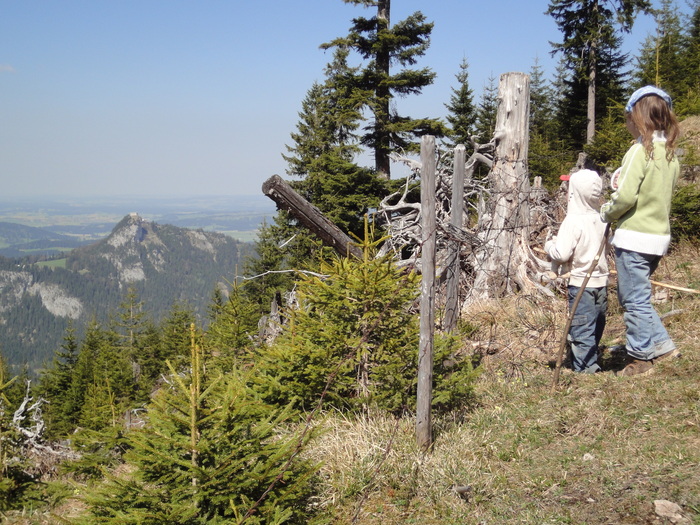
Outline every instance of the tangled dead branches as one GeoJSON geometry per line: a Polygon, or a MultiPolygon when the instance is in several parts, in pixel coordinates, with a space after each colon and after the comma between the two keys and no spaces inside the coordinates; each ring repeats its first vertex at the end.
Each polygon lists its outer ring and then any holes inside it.
{"type": "MultiPolygon", "coordinates": [[[[415,264],[420,254],[421,238],[421,206],[415,196],[421,169],[421,163],[406,156],[394,155],[393,160],[407,166],[410,171],[401,190],[393,193],[382,200],[375,215],[378,224],[384,226],[389,236],[379,252],[379,257],[391,253],[403,264],[415,264]]],[[[454,164],[453,150],[441,150],[436,151],[437,158],[436,185],[436,220],[438,229],[443,233],[438,236],[438,252],[445,250],[448,240],[455,239],[467,244],[478,242],[477,236],[471,234],[466,228],[458,229],[451,225],[454,164]]],[[[483,180],[474,178],[474,174],[480,163],[488,168],[492,166],[495,141],[479,145],[473,136],[471,142],[472,153],[465,164],[465,179],[463,191],[463,226],[468,225],[470,209],[475,214],[479,196],[489,191],[483,180]]]]}

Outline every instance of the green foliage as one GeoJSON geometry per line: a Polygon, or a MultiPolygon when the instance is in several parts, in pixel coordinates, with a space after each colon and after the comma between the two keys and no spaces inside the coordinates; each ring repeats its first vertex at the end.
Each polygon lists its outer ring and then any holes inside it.
{"type": "Polygon", "coordinates": [[[689,21],[682,20],[678,13],[677,2],[673,0],[661,0],[661,7],[655,12],[656,31],[644,41],[637,56],[634,87],[639,87],[649,84],[660,86],[674,97],[674,111],[680,117],[700,114],[700,86],[698,82],[700,75],[700,6],[696,5],[695,10],[689,21]]]}
{"type": "MultiPolygon", "coordinates": [[[[372,406],[398,413],[414,407],[417,378],[418,320],[413,308],[418,291],[418,277],[397,268],[389,258],[373,258],[368,256],[370,247],[366,241],[364,261],[337,257],[320,265],[323,277],[307,276],[298,283],[297,294],[299,306],[288,311],[288,322],[285,330],[270,348],[264,348],[255,358],[260,387],[268,401],[283,405],[297,398],[305,410],[313,408],[323,399],[326,405],[346,410],[372,406]]],[[[436,402],[439,407],[450,406],[470,389],[472,384],[472,365],[462,362],[446,365],[452,349],[447,343],[435,354],[436,402]],[[453,389],[459,383],[463,388],[453,389]]]]}
{"type": "Polygon", "coordinates": [[[243,294],[242,289],[243,285],[233,282],[227,298],[217,292],[211,307],[211,321],[206,333],[207,348],[221,356],[234,356],[240,354],[244,348],[250,345],[257,330],[257,325],[260,318],[256,305],[243,294]]]}
{"type": "Polygon", "coordinates": [[[465,57],[460,64],[460,71],[456,75],[458,87],[452,89],[452,93],[449,104],[444,104],[449,113],[446,118],[450,126],[450,130],[448,136],[453,146],[461,144],[466,146],[471,144],[470,138],[475,133],[476,115],[476,109],[473,102],[473,90],[469,87],[468,70],[468,62],[465,57]]]}
{"type": "Polygon", "coordinates": [[[700,189],[697,185],[689,185],[680,186],[674,195],[672,202],[671,224],[672,238],[676,241],[687,240],[698,241],[700,229],[700,189]]]}
{"type": "Polygon", "coordinates": [[[498,87],[495,76],[489,76],[488,83],[484,87],[480,100],[476,110],[476,134],[480,143],[485,143],[491,140],[495,131],[497,108],[498,110],[498,102],[497,98],[498,92],[498,87]]]}
{"type": "Polygon", "coordinates": [[[543,136],[537,133],[530,134],[530,140],[528,154],[528,167],[532,177],[542,177],[543,185],[551,191],[556,190],[561,183],[559,176],[564,173],[567,173],[576,160],[574,153],[567,149],[560,141],[554,140],[549,141],[543,136]]]}
{"type": "Polygon", "coordinates": [[[614,171],[619,165],[624,155],[631,145],[631,137],[622,119],[623,112],[623,108],[618,105],[615,111],[610,111],[598,126],[593,142],[584,146],[584,150],[595,165],[608,167],[610,172],[614,171]]]}
{"type": "Polygon", "coordinates": [[[652,9],[649,0],[614,0],[605,2],[581,0],[551,0],[546,13],[553,17],[562,34],[562,43],[552,43],[554,53],[561,53],[562,59],[570,74],[564,81],[565,90],[559,104],[557,117],[563,138],[570,142],[574,149],[579,150],[594,137],[588,135],[588,121],[593,118],[596,126],[607,113],[608,101],[622,99],[627,56],[620,51],[622,40],[620,33],[630,33],[637,12],[648,13],[652,9]],[[594,98],[593,107],[589,107],[589,95],[592,91],[594,98]]]}
{"type": "Polygon", "coordinates": [[[433,24],[427,23],[424,14],[416,12],[390,27],[388,12],[383,12],[379,4],[354,2],[368,7],[377,6],[377,15],[368,19],[363,17],[355,18],[347,36],[338,38],[320,47],[324,48],[350,49],[366,61],[365,66],[347,73],[345,86],[350,85],[353,100],[357,101],[357,108],[367,109],[373,115],[373,121],[361,138],[361,143],[374,152],[376,171],[381,178],[390,179],[390,169],[389,154],[394,151],[411,151],[417,148],[417,137],[427,133],[442,137],[446,131],[445,126],[437,119],[414,119],[398,115],[391,105],[396,96],[405,96],[419,93],[434,80],[435,74],[427,68],[419,69],[410,69],[426,51],[429,45],[433,24]],[[403,69],[395,73],[390,70],[390,65],[398,64],[403,69]]]}
{"type": "Polygon", "coordinates": [[[329,262],[323,262],[320,270],[326,277],[305,276],[298,284],[297,295],[299,308],[290,309],[287,328],[271,347],[263,350],[256,360],[260,375],[267,380],[264,385],[266,399],[284,405],[297,397],[306,409],[315,406],[324,391],[329,404],[345,408],[374,401],[393,410],[401,409],[409,395],[411,376],[415,371],[414,367],[418,336],[415,316],[409,309],[417,294],[417,277],[412,274],[402,274],[389,259],[368,259],[364,261],[335,257],[329,262]],[[391,386],[383,383],[374,376],[389,379],[391,386]]]}
{"type": "Polygon", "coordinates": [[[193,330],[189,373],[181,374],[172,369],[168,381],[154,397],[148,408],[145,428],[127,434],[130,450],[125,454],[126,467],[111,475],[87,495],[88,512],[79,523],[157,524],[242,523],[307,523],[306,500],[314,467],[298,455],[312,434],[308,431],[296,432],[288,422],[290,409],[273,409],[264,404],[247,385],[249,378],[235,368],[224,377],[209,377],[201,348],[195,341],[193,330]]]}

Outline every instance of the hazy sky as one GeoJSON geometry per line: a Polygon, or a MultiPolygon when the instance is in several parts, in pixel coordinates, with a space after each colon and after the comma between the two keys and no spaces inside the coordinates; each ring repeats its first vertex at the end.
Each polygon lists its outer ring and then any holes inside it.
{"type": "MultiPolygon", "coordinates": [[[[275,173],[287,178],[282,156],[298,121],[301,102],[314,81],[321,81],[332,52],[319,50],[319,45],[346,34],[354,17],[371,17],[375,11],[333,0],[82,0],[0,0],[0,179],[2,196],[41,195],[259,195],[262,182],[275,173]]],[[[438,79],[420,95],[397,100],[399,112],[414,117],[443,117],[463,57],[469,61],[469,81],[477,103],[487,79],[512,71],[529,72],[537,59],[549,78],[555,66],[549,42],[562,40],[553,19],[545,14],[548,0],[393,0],[391,8],[392,24],[419,10],[434,24],[430,48],[416,67],[431,67],[438,79]]],[[[650,17],[639,18],[631,35],[625,37],[625,50],[634,52],[655,27],[650,17]]]]}

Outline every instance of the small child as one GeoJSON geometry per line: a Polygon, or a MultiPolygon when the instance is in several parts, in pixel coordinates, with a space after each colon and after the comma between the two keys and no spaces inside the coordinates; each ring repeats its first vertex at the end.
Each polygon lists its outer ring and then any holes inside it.
{"type": "MultiPolygon", "coordinates": [[[[589,269],[604,242],[606,226],[600,218],[599,210],[602,193],[602,180],[596,172],[584,168],[570,175],[562,175],[561,180],[569,180],[567,212],[557,235],[545,243],[545,250],[554,263],[571,265],[570,276],[568,282],[568,301],[571,308],[589,269]]],[[[606,257],[602,254],[587,284],[573,317],[568,337],[571,344],[572,367],[576,372],[593,373],[601,370],[598,360],[598,346],[605,327],[607,304],[607,289],[608,269],[606,257]]]]}

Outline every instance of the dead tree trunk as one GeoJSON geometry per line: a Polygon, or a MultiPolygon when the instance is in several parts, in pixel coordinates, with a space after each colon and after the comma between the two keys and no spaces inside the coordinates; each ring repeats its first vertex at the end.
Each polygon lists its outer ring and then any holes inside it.
{"type": "Polygon", "coordinates": [[[489,193],[481,197],[477,233],[482,242],[474,254],[475,279],[468,301],[492,297],[499,297],[518,290],[527,290],[532,286],[526,272],[530,258],[529,239],[529,186],[527,163],[529,140],[529,77],[522,73],[505,73],[500,78],[498,94],[498,105],[494,137],[496,144],[493,166],[488,176],[489,193]]]}
{"type": "Polygon", "coordinates": [[[277,175],[273,175],[263,183],[262,189],[263,193],[277,203],[278,207],[286,210],[327,245],[335,249],[337,253],[344,257],[352,255],[361,260],[363,255],[359,247],[352,243],[351,239],[323,215],[319,209],[314,206],[292,189],[290,185],[277,175]]]}
{"type": "MultiPolygon", "coordinates": [[[[444,319],[443,323],[445,331],[452,333],[456,329],[459,316],[459,286],[461,265],[460,260],[461,245],[458,239],[450,239],[448,251],[447,274],[445,291],[446,297],[444,319]]],[[[454,151],[454,168],[450,225],[459,230],[463,227],[464,190],[466,149],[464,145],[457,145],[454,151]]]]}

